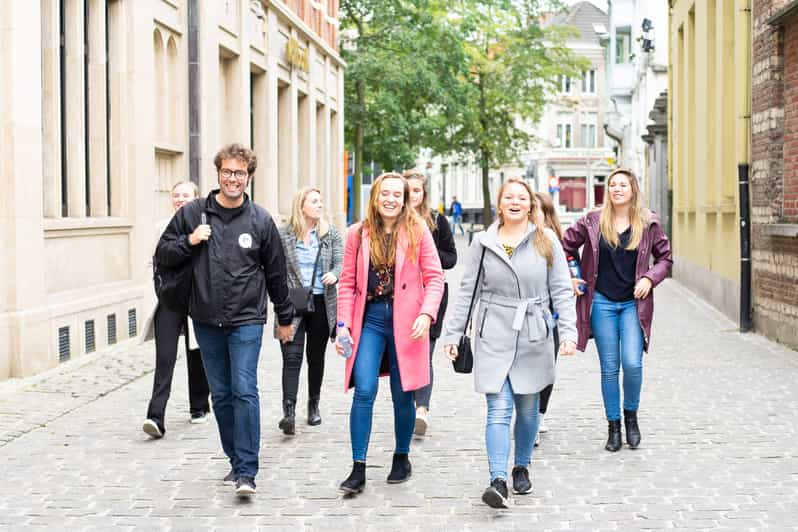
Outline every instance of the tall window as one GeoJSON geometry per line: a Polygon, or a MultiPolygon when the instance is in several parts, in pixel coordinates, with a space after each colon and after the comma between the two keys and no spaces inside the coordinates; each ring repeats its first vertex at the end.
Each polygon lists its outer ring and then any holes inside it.
{"type": "Polygon", "coordinates": [[[572,125],[569,123],[561,123],[557,125],[557,139],[559,143],[559,147],[564,148],[569,148],[573,147],[572,140],[572,125]]]}
{"type": "Polygon", "coordinates": [[[616,31],[615,60],[616,64],[625,64],[631,61],[631,29],[627,27],[625,28],[617,28],[616,31]]]}
{"type": "Polygon", "coordinates": [[[588,115],[592,118],[584,118],[580,126],[580,145],[584,148],[595,148],[597,143],[596,138],[596,122],[595,115],[588,115]]]}
{"type": "Polygon", "coordinates": [[[571,92],[571,83],[572,81],[570,77],[568,76],[561,75],[559,79],[560,79],[560,92],[566,94],[571,92]]]}
{"type": "Polygon", "coordinates": [[[585,93],[591,93],[591,94],[596,92],[596,71],[593,69],[584,72],[582,80],[582,92],[585,93]]]}

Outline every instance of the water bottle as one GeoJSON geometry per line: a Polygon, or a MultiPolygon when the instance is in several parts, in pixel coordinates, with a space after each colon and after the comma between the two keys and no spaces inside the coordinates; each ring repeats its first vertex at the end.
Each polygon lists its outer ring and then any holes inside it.
{"type": "MultiPolygon", "coordinates": [[[[567,256],[567,261],[570,272],[572,278],[582,279],[581,269],[578,261],[571,255],[567,256]]],[[[584,294],[586,291],[586,284],[581,282],[578,286],[579,290],[584,294]]]]}
{"type": "Polygon", "coordinates": [[[351,357],[353,353],[352,348],[352,341],[348,330],[345,326],[344,322],[338,322],[337,326],[338,328],[337,334],[338,342],[343,348],[343,357],[347,358],[351,357]]]}

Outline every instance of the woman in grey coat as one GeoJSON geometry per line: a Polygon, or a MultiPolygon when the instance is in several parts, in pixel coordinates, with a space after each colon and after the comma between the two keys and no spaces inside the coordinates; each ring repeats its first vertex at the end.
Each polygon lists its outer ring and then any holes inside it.
{"type": "Polygon", "coordinates": [[[491,483],[482,496],[484,502],[494,508],[505,508],[507,499],[507,464],[510,447],[510,424],[514,405],[516,410],[515,437],[515,466],[512,471],[513,489],[518,495],[531,492],[528,469],[538,425],[538,404],[540,391],[555,381],[554,359],[551,355],[551,335],[556,320],[549,308],[559,315],[560,355],[570,355],[575,352],[576,332],[575,303],[568,268],[560,242],[550,229],[539,229],[531,221],[538,207],[536,198],[528,184],[521,179],[510,179],[501,186],[498,195],[498,219],[485,232],[475,235],[457,299],[445,327],[444,351],[451,360],[457,359],[457,344],[465,328],[470,306],[480,305],[473,324],[475,389],[487,397],[486,441],[491,483]],[[471,298],[480,271],[479,282],[473,302],[471,298]]]}
{"type": "Polygon", "coordinates": [[[293,435],[295,431],[295,413],[298,387],[303,355],[305,348],[308,364],[308,391],[307,424],[316,426],[322,422],[319,409],[320,392],[324,370],[326,343],[334,336],[337,301],[337,284],[341,271],[343,256],[343,245],[341,236],[337,229],[324,220],[322,196],[319,189],[305,186],[295,194],[288,224],[280,229],[282,243],[287,265],[288,290],[304,287],[311,288],[315,311],[304,316],[295,316],[292,323],[292,338],[281,345],[283,360],[282,382],[284,416],[277,426],[287,435],[293,435]]]}

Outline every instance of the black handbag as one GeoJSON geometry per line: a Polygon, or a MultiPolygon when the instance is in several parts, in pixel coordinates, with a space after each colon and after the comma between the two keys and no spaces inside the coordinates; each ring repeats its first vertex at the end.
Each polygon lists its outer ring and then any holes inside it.
{"type": "Polygon", "coordinates": [[[314,265],[314,269],[311,278],[309,287],[302,286],[289,289],[289,297],[294,307],[295,316],[300,317],[305,317],[315,312],[315,307],[313,293],[313,287],[318,267],[322,247],[319,241],[319,248],[314,265]]]}
{"type": "Polygon", "coordinates": [[[455,373],[471,373],[473,366],[473,354],[471,344],[471,338],[467,333],[470,325],[476,292],[479,286],[482,269],[485,253],[487,248],[483,247],[477,275],[469,306],[468,314],[463,333],[459,339],[458,348],[458,357],[452,362],[455,373]]]}

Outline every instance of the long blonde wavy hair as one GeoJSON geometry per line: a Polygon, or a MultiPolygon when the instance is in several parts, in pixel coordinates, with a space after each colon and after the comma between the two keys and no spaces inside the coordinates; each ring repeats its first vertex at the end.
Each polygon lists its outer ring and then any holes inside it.
{"type": "MultiPolygon", "coordinates": [[[[499,226],[504,225],[504,218],[500,208],[504,189],[511,184],[519,184],[525,188],[530,199],[531,207],[528,216],[528,221],[534,221],[534,214],[540,206],[538,198],[528,183],[524,180],[518,177],[508,178],[500,187],[497,196],[497,217],[499,221],[499,226]]],[[[551,241],[546,236],[542,228],[536,228],[533,238],[533,244],[538,253],[545,258],[548,266],[551,267],[553,263],[553,253],[551,241]]]]}
{"type": "Polygon", "coordinates": [[[610,173],[606,180],[607,190],[605,200],[600,212],[600,231],[605,241],[613,247],[618,247],[620,243],[619,235],[614,225],[615,209],[609,194],[609,187],[612,180],[618,176],[624,176],[628,181],[632,191],[632,197],[629,212],[630,225],[632,229],[629,242],[625,249],[630,250],[637,249],[642,238],[643,232],[649,221],[649,211],[642,206],[642,197],[637,177],[631,170],[624,168],[619,168],[610,173]]]}
{"type": "MultiPolygon", "coordinates": [[[[295,235],[297,239],[303,239],[309,229],[306,225],[303,211],[304,203],[311,192],[316,192],[322,195],[320,189],[313,187],[301,187],[295,194],[293,198],[291,212],[288,221],[288,226],[295,235]]],[[[322,215],[318,222],[316,229],[318,238],[324,236],[329,230],[329,224],[322,215]]]]}
{"type": "Polygon", "coordinates": [[[363,227],[369,230],[370,252],[370,258],[371,264],[377,267],[391,266],[395,264],[397,237],[400,232],[404,230],[408,240],[408,251],[407,255],[411,261],[415,261],[418,255],[418,248],[423,228],[421,220],[415,210],[410,207],[409,190],[408,182],[401,174],[393,172],[386,172],[377,177],[371,187],[367,216],[363,223],[363,227]],[[399,179],[403,185],[403,205],[393,230],[393,238],[386,238],[384,221],[378,210],[381,186],[386,179],[399,179]]]}

